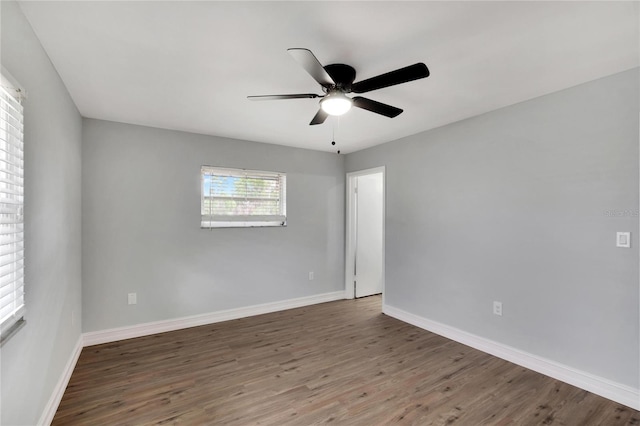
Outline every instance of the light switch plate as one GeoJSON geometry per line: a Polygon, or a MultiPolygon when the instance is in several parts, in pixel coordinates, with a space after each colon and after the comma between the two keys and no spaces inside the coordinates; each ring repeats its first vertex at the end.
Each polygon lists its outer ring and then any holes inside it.
{"type": "Polygon", "coordinates": [[[619,247],[626,248],[630,248],[630,232],[617,232],[616,235],[616,246],[619,247]]]}

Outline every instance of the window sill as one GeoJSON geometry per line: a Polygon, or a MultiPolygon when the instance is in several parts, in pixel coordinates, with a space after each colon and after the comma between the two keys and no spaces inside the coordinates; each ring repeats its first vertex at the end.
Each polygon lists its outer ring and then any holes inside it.
{"type": "Polygon", "coordinates": [[[26,320],[22,319],[21,319],[13,325],[6,330],[6,332],[2,333],[2,335],[0,338],[0,347],[1,347],[14,335],[26,324],[26,320]]]}
{"type": "Polygon", "coordinates": [[[259,222],[243,221],[222,221],[210,222],[201,222],[201,229],[226,228],[236,228],[259,227],[285,227],[287,226],[286,222],[278,221],[263,221],[259,222]]]}

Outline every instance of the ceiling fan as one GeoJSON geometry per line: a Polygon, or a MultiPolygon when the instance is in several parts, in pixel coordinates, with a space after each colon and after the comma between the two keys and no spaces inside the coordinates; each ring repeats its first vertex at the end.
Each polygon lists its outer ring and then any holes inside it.
{"type": "Polygon", "coordinates": [[[391,118],[398,116],[404,110],[360,96],[346,97],[346,93],[355,93],[359,94],[419,79],[429,77],[429,71],[425,63],[418,63],[354,83],[356,72],[353,67],[343,64],[331,64],[323,66],[310,50],[302,48],[289,48],[288,52],[320,85],[324,94],[320,95],[314,93],[248,96],[249,100],[273,100],[315,98],[320,98],[320,108],[310,123],[310,125],[322,124],[330,115],[341,115],[347,112],[352,106],[367,110],[391,118]]]}

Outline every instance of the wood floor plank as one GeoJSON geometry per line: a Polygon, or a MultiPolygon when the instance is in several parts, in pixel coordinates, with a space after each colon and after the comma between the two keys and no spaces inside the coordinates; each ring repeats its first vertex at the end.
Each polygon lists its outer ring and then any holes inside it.
{"type": "Polygon", "coordinates": [[[334,302],[84,348],[54,419],[53,425],[307,425],[330,424],[359,425],[542,425],[640,425],[640,412],[383,315],[379,296],[334,302]]]}

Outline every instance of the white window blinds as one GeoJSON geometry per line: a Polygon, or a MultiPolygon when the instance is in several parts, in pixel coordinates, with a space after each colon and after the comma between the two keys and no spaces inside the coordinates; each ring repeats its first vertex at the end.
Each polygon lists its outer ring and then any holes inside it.
{"type": "Polygon", "coordinates": [[[286,226],[286,177],[284,173],[221,168],[206,166],[201,167],[201,228],[225,227],[286,226]]]}
{"type": "Polygon", "coordinates": [[[0,90],[0,335],[3,336],[23,318],[25,310],[24,283],[24,231],[23,202],[23,110],[18,96],[18,92],[6,86],[2,78],[3,84],[0,90]]]}

